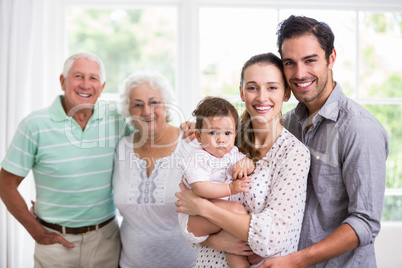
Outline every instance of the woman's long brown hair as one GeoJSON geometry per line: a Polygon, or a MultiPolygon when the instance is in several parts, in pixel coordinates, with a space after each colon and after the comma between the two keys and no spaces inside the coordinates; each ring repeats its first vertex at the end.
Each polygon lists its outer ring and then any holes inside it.
{"type": "MultiPolygon", "coordinates": [[[[256,163],[262,157],[259,152],[255,147],[255,136],[250,115],[246,109],[244,111],[240,118],[240,126],[238,134],[236,138],[236,142],[238,147],[240,151],[250,158],[256,163]]],[[[287,87],[285,76],[283,70],[283,65],[282,61],[279,57],[272,53],[265,53],[263,54],[259,54],[252,57],[247,61],[245,63],[242,68],[241,75],[240,85],[243,90],[243,83],[245,70],[250,66],[256,64],[268,65],[269,64],[276,66],[281,71],[285,85],[285,91],[287,87]]]]}

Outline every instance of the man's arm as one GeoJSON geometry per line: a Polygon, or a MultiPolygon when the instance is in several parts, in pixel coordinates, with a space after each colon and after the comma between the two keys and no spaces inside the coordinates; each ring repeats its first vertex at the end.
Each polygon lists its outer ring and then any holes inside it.
{"type": "Polygon", "coordinates": [[[269,267],[272,268],[294,267],[301,268],[308,267],[331,259],[350,251],[359,246],[359,240],[357,235],[351,226],[347,224],[343,224],[333,232],[325,239],[311,246],[304,249],[285,256],[278,257],[266,260],[260,267],[265,268],[269,267]]]}
{"type": "Polygon", "coordinates": [[[74,245],[66,240],[61,236],[56,233],[49,232],[40,225],[35,218],[30,212],[23,198],[19,192],[17,188],[24,178],[13,174],[1,168],[0,173],[0,196],[9,211],[24,227],[37,243],[47,245],[58,243],[60,243],[69,248],[75,247],[74,245]]]}

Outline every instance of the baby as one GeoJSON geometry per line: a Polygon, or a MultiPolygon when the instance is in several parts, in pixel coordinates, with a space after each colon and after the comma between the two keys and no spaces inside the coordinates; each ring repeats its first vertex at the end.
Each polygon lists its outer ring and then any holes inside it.
{"type": "MultiPolygon", "coordinates": [[[[255,165],[252,160],[246,157],[234,146],[239,117],[237,111],[233,105],[224,99],[215,97],[207,97],[199,103],[192,115],[196,117],[195,134],[197,139],[200,144],[200,148],[195,148],[189,155],[187,166],[182,165],[183,173],[183,181],[186,186],[191,189],[199,196],[210,199],[217,205],[237,213],[248,214],[243,206],[233,201],[229,201],[229,197],[240,192],[249,192],[247,188],[251,187],[251,178],[247,176],[254,171],[255,165]],[[225,199],[217,201],[212,199],[225,199]]],[[[206,240],[210,234],[219,232],[221,228],[204,218],[199,216],[189,216],[180,212],[179,217],[180,226],[183,234],[189,242],[196,243],[200,243],[206,240]]],[[[228,263],[232,267],[249,267],[247,257],[230,254],[226,254],[228,263]]]]}

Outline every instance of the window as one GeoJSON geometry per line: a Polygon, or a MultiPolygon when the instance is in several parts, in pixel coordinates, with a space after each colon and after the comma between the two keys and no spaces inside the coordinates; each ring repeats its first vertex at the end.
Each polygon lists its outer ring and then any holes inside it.
{"type": "Polygon", "coordinates": [[[239,99],[239,85],[241,68],[245,61],[253,55],[270,51],[277,52],[275,41],[275,26],[278,22],[278,15],[276,9],[236,8],[206,7],[200,9],[200,50],[199,54],[200,62],[200,87],[202,97],[210,94],[224,96],[234,99],[239,99]],[[255,27],[255,25],[267,25],[267,27],[255,27]]]}
{"type": "Polygon", "coordinates": [[[83,8],[79,6],[72,6],[67,9],[68,54],[84,51],[88,51],[99,55],[104,62],[107,76],[107,82],[103,93],[111,99],[118,100],[118,88],[126,77],[136,71],[146,69],[155,70],[164,74],[174,87],[177,68],[176,64],[177,36],[177,10],[173,7],[117,8],[83,8]]]}
{"type": "MultiPolygon", "coordinates": [[[[383,220],[402,220],[402,214],[399,208],[402,203],[402,127],[399,122],[402,115],[402,79],[400,49],[402,45],[402,5],[389,1],[379,4],[374,1],[366,1],[364,6],[360,0],[348,1],[348,5],[332,2],[313,1],[309,4],[302,3],[299,7],[287,0],[275,5],[265,1],[207,1],[202,0],[150,1],[103,1],[107,6],[103,7],[91,0],[85,0],[86,6],[75,6],[72,0],[70,5],[66,5],[66,21],[68,41],[68,54],[83,50],[92,51],[101,56],[106,66],[107,81],[104,98],[116,101],[119,97],[116,90],[126,76],[139,69],[154,69],[166,75],[176,90],[180,103],[180,107],[188,117],[200,99],[207,95],[219,95],[231,100],[241,111],[238,94],[240,73],[243,63],[252,55],[269,51],[277,53],[276,40],[276,32],[278,23],[292,14],[311,16],[321,21],[327,22],[335,33],[335,47],[337,51],[337,58],[334,69],[334,77],[341,85],[346,95],[363,105],[375,115],[389,133],[390,152],[387,164],[387,188],[383,214],[383,220]]],[[[285,112],[297,104],[294,98],[284,108],[285,112]]]]}

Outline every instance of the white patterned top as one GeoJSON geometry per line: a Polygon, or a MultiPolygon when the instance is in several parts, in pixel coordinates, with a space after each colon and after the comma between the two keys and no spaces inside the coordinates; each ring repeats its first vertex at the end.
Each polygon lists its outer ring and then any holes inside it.
{"type": "MultiPolygon", "coordinates": [[[[250,193],[240,193],[230,198],[233,200],[243,204],[249,214],[252,215],[248,236],[248,242],[253,251],[257,254],[265,258],[286,255],[291,253],[297,251],[298,244],[305,205],[307,180],[310,164],[310,154],[308,149],[295,137],[284,128],[280,135],[272,147],[268,152],[261,160],[257,162],[255,171],[252,175],[253,185],[250,193]]],[[[197,267],[228,267],[225,256],[225,252],[218,251],[208,247],[201,246],[197,261],[197,267]]]]}
{"type": "Polygon", "coordinates": [[[121,268],[132,267],[174,267],[193,268],[197,254],[182,235],[179,226],[176,208],[174,203],[177,199],[174,194],[180,190],[179,185],[183,174],[178,163],[185,160],[193,145],[182,138],[180,132],[179,142],[174,152],[169,156],[157,159],[153,170],[148,178],[146,171],[147,165],[145,161],[137,157],[133,150],[132,142],[134,133],[121,139],[115,152],[113,184],[114,190],[114,202],[123,218],[120,230],[122,245],[120,264],[121,268]]]}

